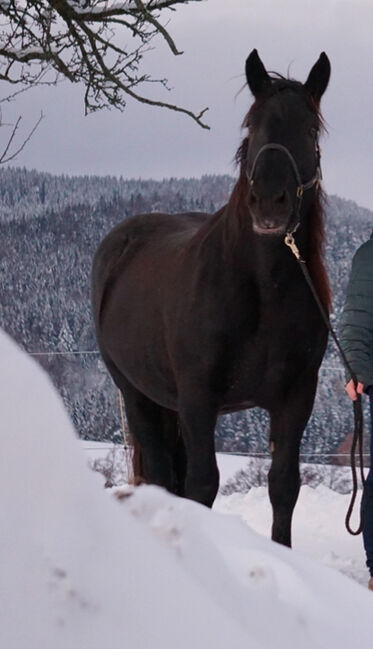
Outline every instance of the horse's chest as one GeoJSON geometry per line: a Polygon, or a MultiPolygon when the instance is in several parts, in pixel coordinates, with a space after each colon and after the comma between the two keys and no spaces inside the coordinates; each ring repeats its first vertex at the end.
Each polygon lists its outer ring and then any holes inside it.
{"type": "Polygon", "coordinates": [[[248,336],[234,349],[228,380],[227,400],[233,403],[243,402],[263,405],[276,394],[282,394],[292,382],[296,381],[300,374],[314,363],[319,339],[319,329],[313,321],[312,313],[295,311],[290,309],[290,305],[284,305],[279,302],[268,309],[263,309],[256,314],[256,321],[252,321],[248,336]]]}

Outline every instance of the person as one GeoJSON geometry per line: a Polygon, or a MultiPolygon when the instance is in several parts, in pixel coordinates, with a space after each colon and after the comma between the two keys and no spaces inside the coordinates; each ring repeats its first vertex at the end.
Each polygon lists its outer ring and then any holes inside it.
{"type": "Polygon", "coordinates": [[[351,400],[357,400],[357,394],[368,394],[370,401],[370,469],[367,476],[362,502],[363,540],[366,556],[366,564],[370,572],[369,589],[373,591],[373,231],[370,239],[360,246],[353,258],[351,271],[342,316],[340,331],[340,337],[341,345],[352,370],[356,374],[357,385],[351,377],[347,377],[346,391],[351,400]]]}

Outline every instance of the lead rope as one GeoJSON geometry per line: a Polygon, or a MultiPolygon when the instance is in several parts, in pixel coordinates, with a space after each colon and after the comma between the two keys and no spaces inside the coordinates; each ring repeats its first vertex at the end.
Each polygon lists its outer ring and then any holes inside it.
{"type": "MultiPolygon", "coordinates": [[[[350,523],[357,495],[358,485],[355,454],[356,454],[356,446],[358,445],[360,469],[360,474],[363,490],[365,486],[365,480],[363,464],[363,415],[362,410],[361,395],[357,394],[357,400],[353,402],[354,418],[354,431],[350,454],[353,487],[351,499],[347,512],[345,520],[345,525],[348,532],[352,535],[359,535],[363,527],[362,512],[360,507],[360,521],[357,529],[353,530],[350,523]]],[[[311,278],[305,261],[302,257],[296,244],[292,233],[288,233],[285,237],[284,241],[296,258],[299,265],[316,302],[324,322],[336,345],[345,367],[350,375],[356,386],[358,381],[356,376],[351,367],[341,346],[332,326],[328,315],[317,293],[311,278]]]]}

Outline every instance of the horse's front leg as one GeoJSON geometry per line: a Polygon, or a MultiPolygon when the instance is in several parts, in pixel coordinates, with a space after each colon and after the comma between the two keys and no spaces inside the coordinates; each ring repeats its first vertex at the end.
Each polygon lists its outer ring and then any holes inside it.
{"type": "Polygon", "coordinates": [[[183,393],[179,401],[179,420],[185,447],[187,464],[184,496],[212,508],[219,486],[219,473],[216,460],[214,437],[217,415],[217,408],[208,396],[204,396],[202,392],[195,390],[189,390],[183,393]]]}
{"type": "Polygon", "coordinates": [[[271,424],[270,443],[272,454],[272,462],[268,477],[269,493],[273,511],[272,540],[291,547],[291,526],[293,511],[298,497],[300,486],[299,457],[299,449],[302,435],[312,411],[317,382],[317,376],[307,381],[301,381],[296,388],[291,391],[282,405],[270,413],[271,417],[271,424]]]}

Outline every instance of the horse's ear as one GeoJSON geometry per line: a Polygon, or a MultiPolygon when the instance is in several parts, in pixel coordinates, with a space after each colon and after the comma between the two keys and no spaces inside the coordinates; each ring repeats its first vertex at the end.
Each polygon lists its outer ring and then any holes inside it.
{"type": "Polygon", "coordinates": [[[256,97],[264,92],[271,82],[270,78],[260,58],[256,49],[254,49],[247,58],[245,67],[247,82],[252,93],[256,97]]]}
{"type": "Polygon", "coordinates": [[[329,59],[326,54],[322,52],[317,62],[314,64],[304,85],[306,89],[317,103],[319,103],[321,98],[327,87],[329,81],[331,68],[329,59]]]}

